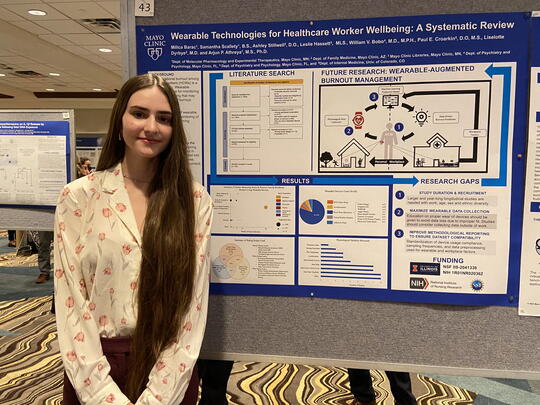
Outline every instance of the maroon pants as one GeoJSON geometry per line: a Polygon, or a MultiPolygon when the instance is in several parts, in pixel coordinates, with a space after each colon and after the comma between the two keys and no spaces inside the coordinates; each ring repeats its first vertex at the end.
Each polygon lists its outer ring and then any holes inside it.
{"type": "MultiPolygon", "coordinates": [[[[101,343],[103,352],[111,366],[110,375],[122,391],[124,391],[127,383],[128,365],[128,360],[130,349],[131,337],[117,337],[108,339],[101,337],[101,343]]],[[[179,405],[196,405],[198,397],[198,388],[199,382],[196,365],[195,365],[188,387],[183,400],[179,405]]],[[[80,405],[74,389],[66,374],[64,372],[63,405],[80,405]]]]}

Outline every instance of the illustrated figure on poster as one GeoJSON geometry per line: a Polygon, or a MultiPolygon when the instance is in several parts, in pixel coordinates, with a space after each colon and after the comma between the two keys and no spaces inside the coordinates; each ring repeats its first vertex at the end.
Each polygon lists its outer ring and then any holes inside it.
{"type": "Polygon", "coordinates": [[[387,130],[382,133],[379,142],[384,145],[384,159],[392,159],[393,153],[393,146],[397,144],[397,136],[396,132],[392,130],[393,125],[389,121],[386,125],[387,130]]]}

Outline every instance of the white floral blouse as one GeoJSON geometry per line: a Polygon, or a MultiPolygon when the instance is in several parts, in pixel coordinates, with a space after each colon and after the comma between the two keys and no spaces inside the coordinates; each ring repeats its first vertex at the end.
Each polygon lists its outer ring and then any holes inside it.
{"type": "MultiPolygon", "coordinates": [[[[110,366],[102,351],[100,337],[130,336],[136,326],[135,304],[141,257],[141,239],[124,183],[120,164],[111,169],[94,173],[74,181],[65,187],[58,200],[55,218],[54,272],[57,328],[61,354],[66,372],[82,404],[128,404],[129,401],[109,375],[110,366]]],[[[177,404],[183,398],[202,343],[206,321],[209,278],[209,244],[212,213],[212,201],[205,189],[199,183],[194,183],[194,190],[197,263],[193,299],[176,342],[163,352],[150,373],[147,386],[136,404],[177,404]]]]}

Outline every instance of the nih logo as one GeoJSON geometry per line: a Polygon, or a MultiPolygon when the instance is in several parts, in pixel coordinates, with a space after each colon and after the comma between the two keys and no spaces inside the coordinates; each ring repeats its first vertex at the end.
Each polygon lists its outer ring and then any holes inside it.
{"type": "Polygon", "coordinates": [[[421,290],[426,289],[429,285],[429,281],[425,278],[419,278],[411,277],[410,280],[410,288],[412,289],[416,289],[421,290]]]}
{"type": "Polygon", "coordinates": [[[410,274],[425,275],[435,275],[440,276],[440,263],[436,263],[410,262],[410,274]]]}

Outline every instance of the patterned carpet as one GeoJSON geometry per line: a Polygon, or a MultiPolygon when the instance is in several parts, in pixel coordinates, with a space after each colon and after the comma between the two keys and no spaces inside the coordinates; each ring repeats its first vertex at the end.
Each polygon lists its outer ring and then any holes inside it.
{"type": "MultiPolygon", "coordinates": [[[[54,319],[50,313],[51,297],[39,297],[0,302],[0,404],[5,405],[61,405],[62,375],[62,366],[59,358],[54,319]]],[[[353,399],[349,391],[346,369],[338,368],[316,367],[311,366],[268,363],[236,362],[228,386],[230,404],[238,405],[346,405],[353,399]]],[[[474,393],[419,375],[412,374],[413,391],[421,405],[434,405],[473,404],[475,397],[474,393]]],[[[372,371],[373,384],[377,395],[377,404],[388,405],[393,404],[393,399],[389,391],[388,380],[383,372],[372,371]]]]}

